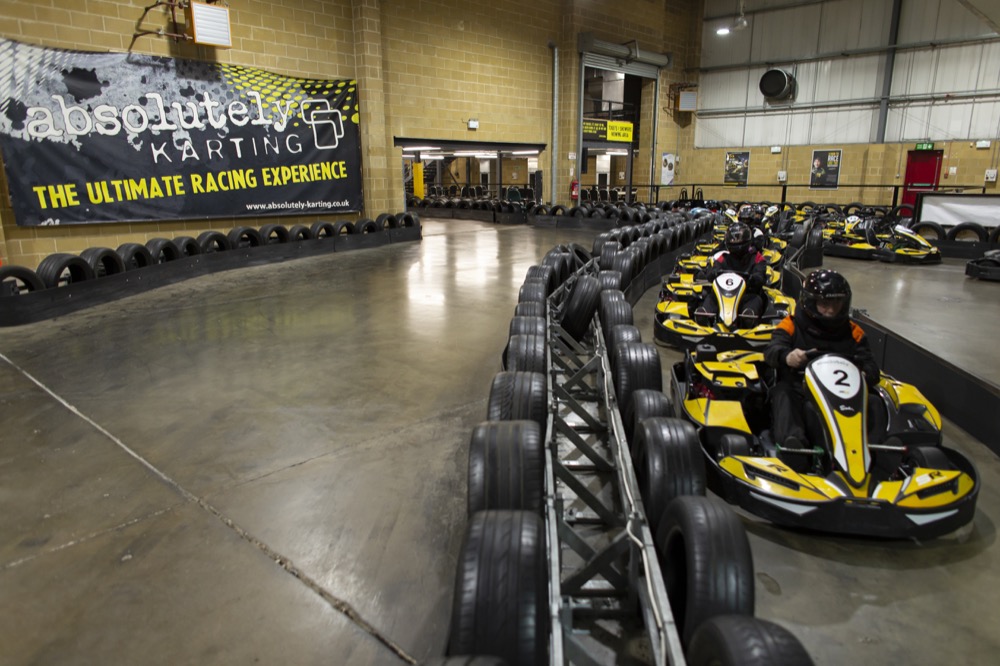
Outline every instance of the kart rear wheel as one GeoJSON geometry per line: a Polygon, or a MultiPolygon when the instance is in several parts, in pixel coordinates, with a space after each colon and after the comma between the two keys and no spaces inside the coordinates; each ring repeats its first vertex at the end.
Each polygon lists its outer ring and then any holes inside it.
{"type": "Polygon", "coordinates": [[[526,419],[536,421],[544,434],[546,428],[548,412],[547,405],[547,388],[545,375],[533,372],[510,372],[506,371],[496,374],[492,383],[488,403],[487,420],[494,421],[526,419]]]}
{"type": "Polygon", "coordinates": [[[480,511],[471,516],[465,539],[459,555],[448,647],[449,655],[476,654],[496,655],[511,664],[533,666],[547,663],[548,641],[546,559],[543,524],[539,516],[527,511],[480,511]]]}
{"type": "Polygon", "coordinates": [[[511,421],[489,421],[478,424],[473,430],[470,442],[468,472],[468,516],[483,510],[524,510],[541,514],[544,501],[544,462],[540,431],[537,422],[526,420],[511,421]]]}
{"type": "Polygon", "coordinates": [[[905,457],[912,465],[929,469],[944,470],[950,470],[955,469],[955,467],[944,452],[939,448],[931,446],[916,446],[910,448],[905,457]]]}
{"type": "Polygon", "coordinates": [[[634,452],[637,481],[651,527],[654,532],[665,509],[675,498],[685,496],[704,496],[706,487],[706,477],[698,435],[693,426],[688,422],[680,419],[659,416],[645,419],[636,426],[634,452]]]}
{"type": "Polygon", "coordinates": [[[800,642],[791,632],[777,624],[754,617],[735,615],[713,617],[701,624],[695,632],[686,655],[689,666],[769,666],[776,663],[785,666],[812,666],[814,662],[800,642]]]}
{"type": "Polygon", "coordinates": [[[744,526],[735,513],[726,505],[707,497],[686,496],[675,499],[668,505],[659,522],[655,539],[667,593],[683,644],[688,647],[696,630],[707,620],[722,615],[753,615],[755,599],[752,555],[744,526]]]}

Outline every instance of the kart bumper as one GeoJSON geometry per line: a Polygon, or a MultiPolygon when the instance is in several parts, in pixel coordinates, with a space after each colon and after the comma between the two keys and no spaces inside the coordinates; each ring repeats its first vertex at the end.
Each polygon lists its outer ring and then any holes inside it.
{"type": "Polygon", "coordinates": [[[727,501],[778,525],[835,534],[895,539],[930,539],[948,534],[973,521],[978,491],[978,482],[972,492],[947,505],[930,509],[918,509],[904,508],[886,501],[861,498],[842,498],[818,502],[801,502],[771,495],[734,477],[715,467],[710,476],[710,487],[727,501]]]}
{"type": "Polygon", "coordinates": [[[942,259],[940,252],[919,252],[915,253],[901,252],[890,250],[876,250],[875,257],[880,261],[894,263],[917,264],[934,264],[941,263],[942,259]]]}

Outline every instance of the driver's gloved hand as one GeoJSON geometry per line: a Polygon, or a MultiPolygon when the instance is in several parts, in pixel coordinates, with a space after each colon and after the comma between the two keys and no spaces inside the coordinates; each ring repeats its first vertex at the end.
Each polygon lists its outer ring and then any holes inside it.
{"type": "Polygon", "coordinates": [[[751,291],[760,291],[763,286],[764,282],[763,278],[760,276],[755,274],[750,276],[748,280],[748,286],[751,291]]]}
{"type": "Polygon", "coordinates": [[[880,379],[880,371],[877,365],[873,363],[865,363],[862,368],[862,371],[869,389],[873,389],[878,386],[880,379]]]}

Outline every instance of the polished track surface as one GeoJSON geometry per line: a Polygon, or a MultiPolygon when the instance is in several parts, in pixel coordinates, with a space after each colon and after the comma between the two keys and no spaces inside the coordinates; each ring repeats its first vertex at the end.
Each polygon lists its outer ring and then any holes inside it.
{"type": "MultiPolygon", "coordinates": [[[[0,664],[399,664],[423,662],[445,650],[456,557],[465,529],[466,450],[471,429],[485,417],[488,392],[525,271],[557,243],[579,242],[589,248],[595,232],[533,229],[462,221],[424,220],[424,240],[206,276],[45,322],[0,331],[0,600],[0,664]]],[[[998,457],[949,424],[950,442],[974,458],[984,481],[974,525],[927,544],[834,538],[779,529],[745,514],[757,575],[757,615],[792,629],[820,665],[897,663],[993,663],[1000,648],[996,591],[1000,586],[998,457]]],[[[993,383],[1000,384],[1000,283],[968,282],[959,261],[923,268],[831,260],[855,285],[855,306],[993,383]]],[[[644,339],[652,341],[653,289],[635,307],[644,339]]],[[[680,355],[661,348],[664,371],[680,355]]]]}

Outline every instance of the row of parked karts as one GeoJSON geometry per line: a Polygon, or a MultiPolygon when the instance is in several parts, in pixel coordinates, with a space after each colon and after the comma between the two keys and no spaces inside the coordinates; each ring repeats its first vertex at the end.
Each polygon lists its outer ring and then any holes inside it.
{"type": "Polygon", "coordinates": [[[712,490],[732,502],[775,523],[830,532],[893,538],[930,538],[950,532],[972,521],[979,489],[977,472],[970,459],[943,445],[940,414],[916,387],[882,373],[877,389],[869,390],[853,360],[832,354],[819,355],[809,362],[803,376],[808,443],[794,452],[783,451],[772,437],[769,392],[775,381],[775,371],[765,363],[763,351],[780,320],[795,313],[796,301],[781,291],[783,267],[814,244],[829,239],[806,210],[785,217],[773,206],[764,210],[757,221],[759,247],[768,263],[764,313],[751,327],[742,322],[740,303],[746,292],[746,275],[723,273],[710,282],[697,280],[698,271],[711,262],[729,225],[744,217],[732,208],[714,215],[714,232],[677,260],[674,269],[664,277],[654,319],[656,342],[685,350],[685,358],[671,369],[672,413],[696,426],[712,490]],[[707,298],[716,299],[715,315],[707,316],[698,307],[707,298]]]}

